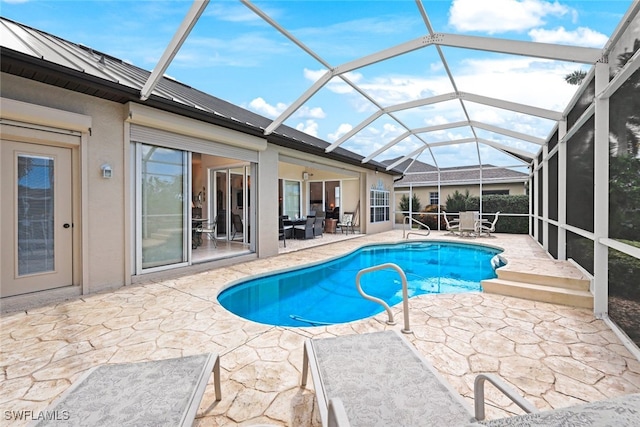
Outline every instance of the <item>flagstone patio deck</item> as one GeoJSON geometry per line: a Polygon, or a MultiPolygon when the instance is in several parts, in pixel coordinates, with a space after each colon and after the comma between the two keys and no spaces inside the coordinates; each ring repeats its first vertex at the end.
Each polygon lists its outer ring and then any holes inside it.
{"type": "MultiPolygon", "coordinates": [[[[228,283],[256,274],[318,262],[349,252],[363,244],[396,241],[402,238],[401,230],[340,240],[339,235],[313,240],[324,245],[303,249],[288,241],[286,254],[174,279],[150,282],[21,312],[2,314],[0,325],[0,407],[2,420],[10,425],[25,425],[14,416],[38,413],[91,367],[100,364],[162,359],[205,352],[219,352],[222,366],[222,401],[216,403],[211,379],[195,421],[198,426],[246,425],[262,423],[285,426],[317,426],[319,422],[313,390],[299,387],[303,343],[306,338],[403,328],[402,324],[387,326],[385,313],[351,323],[324,327],[288,328],[256,324],[229,313],[217,303],[216,296],[228,283]]],[[[410,299],[412,334],[407,338],[471,404],[473,379],[478,372],[495,372],[542,410],[640,392],[640,364],[602,320],[597,320],[589,310],[481,293],[449,295],[425,295],[410,299]]],[[[554,274],[578,274],[573,267],[553,262],[529,236],[498,235],[494,238],[473,240],[502,247],[508,260],[554,274]]],[[[489,389],[488,419],[497,418],[522,411],[489,389]]],[[[435,231],[428,239],[448,238],[435,231]]],[[[401,320],[400,306],[393,309],[401,320]]]]}

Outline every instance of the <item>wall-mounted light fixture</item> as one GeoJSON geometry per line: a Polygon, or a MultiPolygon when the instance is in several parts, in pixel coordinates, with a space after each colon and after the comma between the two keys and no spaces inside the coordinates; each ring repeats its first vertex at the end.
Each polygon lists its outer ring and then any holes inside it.
{"type": "Polygon", "coordinates": [[[309,179],[309,173],[307,172],[303,172],[302,175],[302,179],[305,180],[305,181],[309,179]]]}
{"type": "Polygon", "coordinates": [[[101,166],[102,174],[102,176],[104,179],[108,179],[112,178],[112,169],[110,165],[106,163],[101,166]]]}

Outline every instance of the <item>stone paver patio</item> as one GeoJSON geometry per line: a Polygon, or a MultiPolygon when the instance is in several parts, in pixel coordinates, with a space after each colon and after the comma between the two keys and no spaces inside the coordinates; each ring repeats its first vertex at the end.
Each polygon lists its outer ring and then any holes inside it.
{"type": "MultiPolygon", "coordinates": [[[[0,337],[0,405],[3,421],[11,425],[23,425],[27,422],[13,419],[10,411],[41,411],[89,368],[99,364],[154,360],[206,352],[217,352],[221,355],[223,400],[216,403],[211,380],[199,409],[196,426],[246,425],[264,423],[286,426],[317,426],[319,422],[312,385],[306,388],[299,387],[303,343],[306,338],[369,332],[402,327],[401,321],[392,327],[386,324],[386,314],[346,324],[323,327],[287,328],[257,324],[232,315],[217,303],[216,295],[232,282],[253,275],[325,260],[350,251],[366,243],[397,241],[403,236],[400,230],[330,244],[174,279],[126,287],[113,292],[85,296],[80,299],[2,315],[0,337]]],[[[496,373],[542,410],[567,406],[640,391],[640,364],[602,320],[595,319],[591,311],[482,293],[419,296],[410,300],[412,334],[406,337],[471,404],[474,376],[482,371],[496,373]]],[[[560,269],[575,275],[571,266],[552,262],[537,244],[527,236],[500,235],[492,239],[477,239],[477,243],[502,246],[506,259],[539,271],[560,269]]],[[[487,415],[489,419],[522,412],[489,387],[487,415]]],[[[396,318],[403,319],[399,307],[394,307],[396,318]]],[[[446,237],[434,232],[429,239],[446,237]]]]}

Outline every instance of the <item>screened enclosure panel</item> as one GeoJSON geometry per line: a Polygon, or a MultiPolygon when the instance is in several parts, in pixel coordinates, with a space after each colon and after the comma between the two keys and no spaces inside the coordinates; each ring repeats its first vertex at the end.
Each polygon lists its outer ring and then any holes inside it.
{"type": "Polygon", "coordinates": [[[566,202],[567,210],[567,224],[592,232],[594,227],[594,121],[591,117],[567,143],[567,162],[566,166],[567,174],[567,198],[566,202]]]}

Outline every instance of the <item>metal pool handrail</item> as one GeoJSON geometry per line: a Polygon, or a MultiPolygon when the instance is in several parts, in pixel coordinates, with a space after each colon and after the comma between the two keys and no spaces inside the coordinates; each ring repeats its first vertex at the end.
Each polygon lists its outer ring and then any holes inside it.
{"type": "Polygon", "coordinates": [[[371,272],[391,268],[397,271],[402,280],[403,300],[404,323],[404,327],[401,331],[406,334],[411,333],[409,321],[408,290],[407,278],[403,270],[397,265],[393,263],[386,263],[362,269],[356,274],[356,286],[358,291],[363,298],[382,305],[385,309],[388,315],[388,319],[387,324],[394,325],[395,323],[393,314],[388,304],[383,300],[367,294],[361,289],[360,279],[362,275],[371,272]]]}
{"type": "MultiPolygon", "coordinates": [[[[430,233],[430,227],[423,223],[407,215],[408,216],[404,216],[403,227],[403,239],[408,237],[410,234],[414,234],[422,236],[428,236],[430,233]],[[409,231],[407,234],[406,230],[406,226],[408,222],[414,222],[426,228],[427,231],[426,234],[421,232],[415,232],[409,231]]],[[[411,226],[410,229],[411,231],[411,226]]]]}

